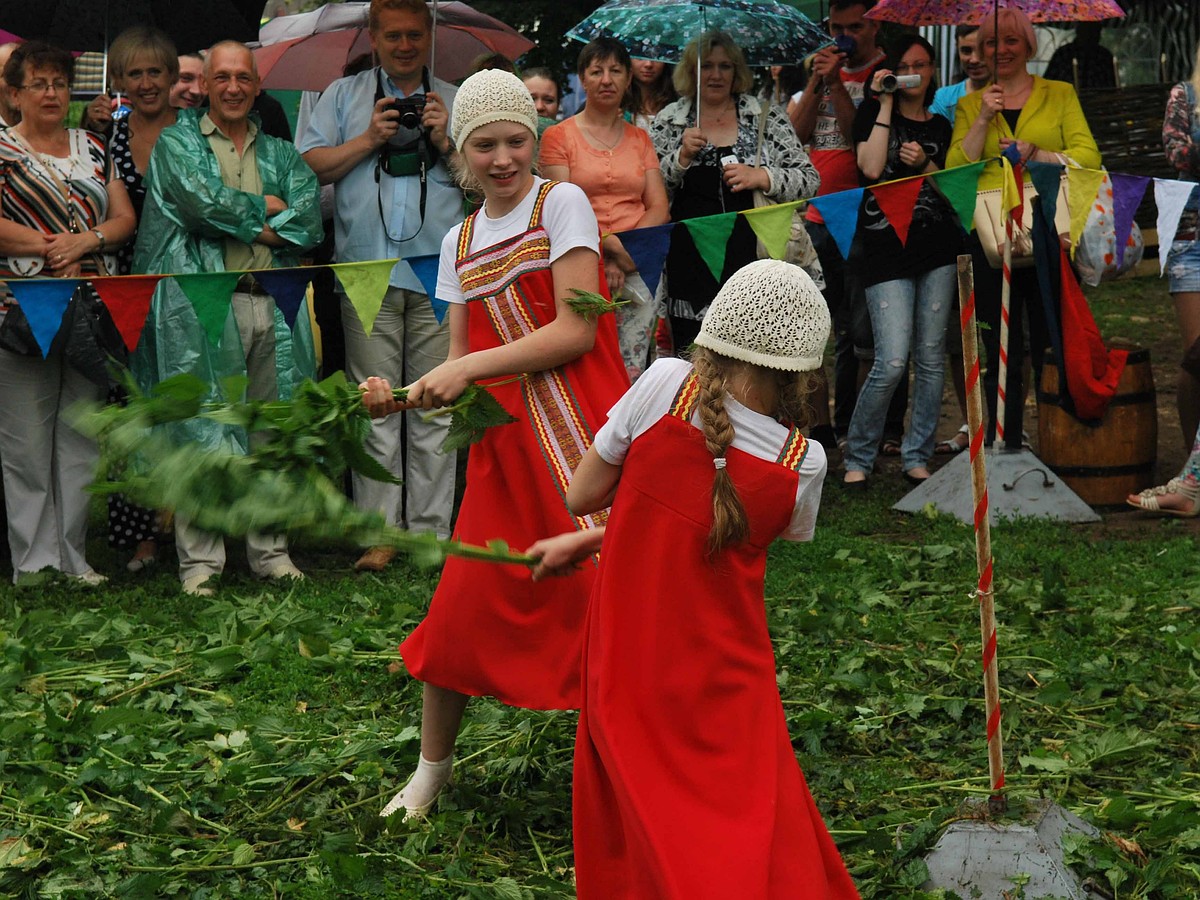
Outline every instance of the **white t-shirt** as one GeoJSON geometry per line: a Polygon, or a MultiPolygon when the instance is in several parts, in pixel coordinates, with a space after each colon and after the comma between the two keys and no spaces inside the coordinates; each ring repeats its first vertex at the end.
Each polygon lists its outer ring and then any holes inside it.
{"type": "MultiPolygon", "coordinates": [[[[613,465],[622,465],[631,443],[668,413],[680,386],[692,367],[685,360],[668,358],[655,361],[609,412],[607,422],[596,435],[594,445],[601,458],[613,465]]],[[[789,527],[779,538],[791,541],[812,540],[827,466],[824,449],[818,442],[809,441],[807,454],[801,466],[792,518],[789,527]]],[[[776,461],[789,433],[788,428],[771,418],[749,409],[727,395],[725,407],[735,434],[732,445],[742,451],[771,462],[776,461]]],[[[693,424],[700,428],[699,412],[693,416],[693,424]]]]}
{"type": "MultiPolygon", "coordinates": [[[[571,249],[583,246],[599,254],[599,229],[595,215],[586,194],[576,185],[562,182],[551,189],[543,206],[542,221],[551,242],[550,259],[551,264],[571,249]]],[[[489,218],[486,204],[476,217],[469,252],[473,253],[522,234],[527,230],[540,187],[547,180],[535,176],[531,190],[511,212],[498,218],[489,218]]],[[[462,304],[465,300],[455,266],[459,236],[462,224],[451,229],[444,238],[441,247],[436,295],[438,300],[462,304]]]]}

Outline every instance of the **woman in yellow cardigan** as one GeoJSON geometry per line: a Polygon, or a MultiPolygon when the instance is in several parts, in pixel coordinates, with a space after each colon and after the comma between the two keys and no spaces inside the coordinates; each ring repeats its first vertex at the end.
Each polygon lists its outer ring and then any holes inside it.
{"type": "MultiPolygon", "coordinates": [[[[1046,80],[1028,73],[1027,62],[1036,52],[1037,40],[1030,20],[1017,9],[1001,9],[997,20],[989,16],[979,30],[979,39],[985,60],[993,72],[994,82],[983,90],[964,95],[958,102],[952,143],[947,158],[947,167],[993,158],[1015,143],[1023,162],[1074,163],[1087,168],[1100,168],[1100,154],[1071,84],[1046,80]]],[[[1027,324],[1029,349],[1036,379],[1040,378],[1041,363],[1047,343],[1046,320],[1035,269],[1013,271],[1010,320],[1010,353],[1008,365],[1005,435],[1009,447],[1021,446],[1024,387],[1022,357],[1027,324]]],[[[988,442],[994,438],[1000,331],[1000,270],[991,269],[975,235],[969,243],[973,254],[977,307],[981,320],[991,326],[982,332],[988,360],[983,384],[989,412],[988,442]]],[[[1000,164],[989,161],[979,181],[979,190],[1001,187],[1000,164]]]]}

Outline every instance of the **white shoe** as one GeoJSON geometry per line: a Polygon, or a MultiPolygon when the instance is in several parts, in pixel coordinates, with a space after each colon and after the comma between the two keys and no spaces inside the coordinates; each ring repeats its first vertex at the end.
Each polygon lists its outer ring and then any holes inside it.
{"type": "Polygon", "coordinates": [[[209,597],[214,596],[215,592],[213,588],[206,585],[213,576],[207,574],[199,574],[187,578],[182,581],[182,590],[184,594],[196,597],[209,597]]]}
{"type": "Polygon", "coordinates": [[[79,574],[70,574],[66,576],[71,581],[81,586],[90,587],[97,587],[102,585],[109,581],[107,577],[89,568],[86,572],[79,574]]]}
{"type": "Polygon", "coordinates": [[[274,581],[278,581],[286,579],[297,580],[302,580],[306,577],[290,560],[276,565],[266,572],[262,577],[268,580],[274,581]]]}
{"type": "Polygon", "coordinates": [[[405,812],[402,821],[425,817],[446,785],[452,781],[454,759],[453,754],[445,760],[431,763],[421,755],[417,770],[402,790],[397,793],[380,812],[380,816],[386,818],[403,808],[405,812]],[[410,796],[411,792],[418,796],[410,796]]]}

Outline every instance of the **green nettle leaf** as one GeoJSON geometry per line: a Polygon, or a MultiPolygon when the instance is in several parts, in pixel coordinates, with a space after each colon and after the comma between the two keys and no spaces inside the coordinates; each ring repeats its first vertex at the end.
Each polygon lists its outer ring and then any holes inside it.
{"type": "Polygon", "coordinates": [[[251,844],[243,843],[236,847],[233,853],[233,864],[241,866],[247,865],[255,859],[256,855],[255,849],[251,844]]]}
{"type": "MultiPolygon", "coordinates": [[[[371,423],[360,392],[340,372],[319,383],[305,381],[288,401],[256,401],[204,402],[209,387],[195,376],[179,375],[158,383],[148,396],[140,394],[130,379],[126,384],[130,394],[128,406],[84,407],[73,418],[77,429],[100,442],[100,477],[91,489],[99,493],[123,493],[147,508],[171,509],[204,530],[238,538],[250,532],[302,534],[317,538],[342,539],[363,545],[386,545],[411,553],[420,564],[437,565],[449,554],[476,559],[527,564],[528,558],[501,548],[481,548],[389,527],[379,513],[359,510],[339,487],[347,467],[377,480],[396,482],[394,477],[362,448],[371,423]],[[198,416],[255,434],[250,453],[243,455],[223,450],[202,450],[192,443],[176,444],[158,425],[183,422],[198,416]]],[[[449,453],[480,440],[488,428],[515,421],[485,388],[471,384],[454,404],[429,415],[452,417],[443,449],[449,453]]],[[[240,396],[246,387],[243,379],[224,382],[226,396],[240,396]]],[[[393,392],[402,401],[404,388],[393,392]]]]}
{"type": "Polygon", "coordinates": [[[573,288],[571,288],[572,297],[566,298],[565,302],[571,309],[589,321],[594,321],[601,315],[613,312],[620,306],[628,305],[631,301],[618,301],[610,300],[599,293],[573,288]]]}

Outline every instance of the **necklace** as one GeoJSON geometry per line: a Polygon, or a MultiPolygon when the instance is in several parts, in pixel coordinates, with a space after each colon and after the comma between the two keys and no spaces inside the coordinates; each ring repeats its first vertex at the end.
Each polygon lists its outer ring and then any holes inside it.
{"type": "Polygon", "coordinates": [[[578,125],[584,129],[585,136],[592,142],[599,145],[603,149],[611,156],[615,148],[620,142],[624,135],[624,120],[619,118],[616,122],[605,126],[610,135],[614,124],[619,124],[620,128],[614,141],[608,142],[602,139],[594,128],[583,121],[582,115],[578,120],[578,125]]]}

